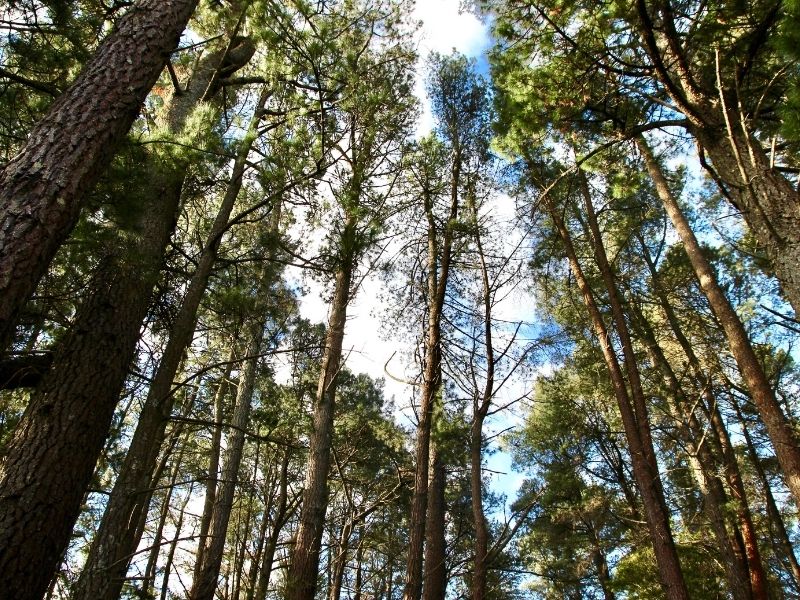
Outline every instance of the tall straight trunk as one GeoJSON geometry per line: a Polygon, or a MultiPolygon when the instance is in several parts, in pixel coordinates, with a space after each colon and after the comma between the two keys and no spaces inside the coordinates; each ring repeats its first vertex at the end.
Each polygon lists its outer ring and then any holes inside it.
{"type": "Polygon", "coordinates": [[[187,506],[193,495],[194,484],[192,483],[182,504],[179,513],[178,519],[175,525],[175,530],[173,538],[170,544],[165,563],[160,596],[160,600],[167,600],[169,586],[170,574],[172,570],[173,563],[181,533],[182,528],[185,518],[187,506]]]}
{"type": "Polygon", "coordinates": [[[193,583],[189,598],[193,600],[212,600],[216,590],[225,546],[226,536],[235,494],[245,439],[244,431],[248,424],[251,410],[258,364],[258,357],[263,339],[264,323],[262,319],[257,319],[251,324],[244,356],[252,357],[245,361],[239,377],[239,384],[232,424],[232,430],[228,440],[222,471],[222,480],[216,496],[209,536],[200,542],[205,546],[202,553],[203,563],[196,571],[200,575],[193,583]]]}
{"type": "Polygon", "coordinates": [[[270,94],[265,87],[255,106],[255,113],[247,133],[240,144],[228,186],[182,303],[173,323],[169,339],[150,387],[132,440],[88,556],[87,561],[75,592],[75,600],[116,600],[120,593],[129,561],[139,542],[136,525],[146,510],[147,491],[151,486],[151,479],[174,402],[173,381],[182,357],[194,334],[197,311],[217,256],[222,237],[227,228],[229,218],[240,190],[249,152],[261,117],[261,112],[270,94]]]}
{"type": "MultiPolygon", "coordinates": [[[[274,558],[281,530],[287,518],[288,498],[288,471],[290,455],[288,446],[284,452],[280,476],[278,500],[272,523],[272,528],[262,559],[258,575],[258,581],[254,594],[248,596],[248,600],[265,600],[267,594],[269,581],[272,573],[274,558]]],[[[267,520],[268,516],[265,511],[264,519],[267,520]]]]}
{"type": "Polygon", "coordinates": [[[331,574],[331,582],[329,586],[328,600],[340,600],[349,547],[350,538],[352,534],[353,526],[353,521],[348,519],[343,526],[339,536],[338,545],[335,549],[332,549],[335,558],[331,562],[332,571],[331,574]]]}
{"type": "Polygon", "coordinates": [[[19,600],[42,597],[67,545],[72,528],[80,512],[80,505],[109,432],[113,416],[129,366],[134,357],[141,324],[144,320],[167,242],[175,221],[180,190],[175,181],[158,179],[159,202],[145,202],[134,239],[118,242],[104,256],[90,283],[88,295],[81,304],[71,327],[59,344],[52,366],[34,394],[5,452],[0,471],[0,574],[0,587],[19,600]],[[47,536],[40,532],[44,523],[47,528],[47,536]]]}
{"type": "MultiPolygon", "coordinates": [[[[658,571],[666,597],[670,600],[688,600],[688,595],[673,538],[659,473],[653,459],[655,455],[649,431],[642,435],[649,426],[646,407],[644,413],[641,406],[635,406],[627,387],[626,380],[614,349],[611,344],[611,337],[579,262],[569,231],[549,198],[545,196],[547,207],[565,247],[570,266],[582,295],[608,370],[629,447],[635,480],[640,491],[646,519],[655,554],[658,571]]],[[[615,326],[626,328],[617,334],[621,337],[628,331],[623,316],[622,323],[618,318],[614,318],[615,326]]],[[[608,291],[615,300],[617,314],[621,309],[613,285],[608,291]]]]}
{"type": "MultiPolygon", "coordinates": [[[[786,483],[796,502],[800,506],[800,450],[796,432],[782,410],[760,362],[753,349],[742,322],[719,285],[713,268],[706,257],[695,235],[672,193],[660,167],[643,137],[638,137],[637,144],[645,160],[659,196],[683,244],[704,293],[728,340],[729,345],[743,379],[748,388],[766,428],[785,478],[786,483]]],[[[800,219],[793,224],[800,227],[800,219]]]]}
{"type": "Polygon", "coordinates": [[[736,456],[712,390],[712,382],[706,375],[691,343],[683,332],[681,325],[669,300],[662,287],[656,267],[643,240],[640,239],[642,254],[650,272],[653,290],[659,305],[666,317],[671,330],[688,360],[690,369],[702,392],[699,405],[713,431],[713,435],[705,437],[714,448],[723,466],[723,471],[731,499],[733,500],[747,559],[751,585],[756,595],[761,595],[766,581],[766,575],[758,547],[757,536],[751,516],[751,512],[736,456]]]}
{"type": "Polygon", "coordinates": [[[445,465],[442,460],[440,452],[435,443],[431,443],[430,456],[430,479],[428,491],[428,501],[426,523],[426,542],[425,546],[423,600],[444,600],[447,586],[445,522],[446,510],[445,498],[446,476],[445,465]]]}
{"type": "Polygon", "coordinates": [[[200,578],[199,568],[204,563],[203,554],[213,514],[217,487],[219,483],[219,464],[221,451],[222,425],[224,410],[224,402],[229,386],[229,381],[235,359],[234,345],[232,345],[228,358],[228,363],[218,384],[214,399],[214,421],[215,425],[213,429],[209,459],[208,474],[205,489],[204,503],[198,536],[198,552],[196,558],[193,578],[193,582],[200,578]]]}
{"type": "Polygon", "coordinates": [[[800,589],[800,566],[796,557],[794,547],[789,536],[782,516],[776,502],[767,476],[762,465],[745,420],[737,400],[731,394],[731,401],[742,429],[751,462],[763,490],[767,510],[767,514],[770,524],[776,531],[778,555],[783,554],[785,559],[789,564],[789,571],[795,582],[795,587],[800,589]]]}
{"type": "Polygon", "coordinates": [[[474,194],[470,194],[469,204],[475,232],[474,236],[479,258],[482,293],[484,332],[484,358],[486,362],[486,370],[484,386],[481,392],[477,389],[473,391],[473,419],[470,431],[469,451],[470,455],[470,484],[473,519],[475,527],[475,543],[471,589],[472,600],[484,600],[487,593],[489,550],[489,532],[483,506],[482,460],[483,452],[483,425],[489,411],[494,393],[495,360],[492,330],[492,287],[490,283],[485,253],[481,237],[477,207],[474,200],[474,194]]]}
{"type": "Polygon", "coordinates": [[[356,573],[353,596],[353,600],[361,600],[363,580],[362,569],[363,565],[364,543],[364,530],[362,526],[359,532],[359,544],[356,551],[356,573]]]}
{"type": "MultiPolygon", "coordinates": [[[[354,256],[343,256],[335,276],[335,287],[329,315],[325,345],[315,402],[313,423],[299,525],[289,567],[286,596],[288,600],[313,600],[316,592],[320,550],[328,500],[328,474],[330,467],[336,388],[342,357],[342,346],[348,306],[350,299],[353,270],[355,266],[354,256]]],[[[342,239],[354,242],[352,236],[356,235],[357,218],[351,214],[347,218],[342,239]]]]}
{"type": "Polygon", "coordinates": [[[451,176],[449,217],[440,241],[433,209],[433,198],[431,190],[424,190],[423,199],[427,223],[427,329],[425,333],[423,376],[420,394],[420,403],[415,446],[415,476],[410,519],[409,539],[403,600],[421,600],[423,585],[423,565],[429,477],[430,445],[434,406],[442,384],[441,320],[450,272],[453,235],[452,225],[458,216],[460,199],[459,190],[461,175],[461,153],[456,145],[451,176]]]}
{"type": "Polygon", "coordinates": [[[56,253],[76,223],[86,195],[112,157],[137,116],[141,106],[164,67],[197,4],[197,0],[139,0],[121,19],[116,29],[103,42],[77,79],[53,104],[46,115],[29,134],[27,143],[20,153],[7,163],[0,174],[0,332],[0,352],[5,350],[12,338],[18,312],[28,299],[56,253]]]}

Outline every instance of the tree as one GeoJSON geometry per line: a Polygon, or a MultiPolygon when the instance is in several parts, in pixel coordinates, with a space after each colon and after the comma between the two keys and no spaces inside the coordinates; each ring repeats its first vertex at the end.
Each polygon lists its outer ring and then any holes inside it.
{"type": "Polygon", "coordinates": [[[84,196],[96,180],[131,126],[145,98],[160,74],[195,8],[198,0],[184,0],[168,3],[149,0],[139,0],[120,21],[118,27],[104,42],[73,85],[62,94],[30,134],[24,149],[6,165],[0,177],[0,203],[2,239],[0,250],[0,347],[5,350],[13,336],[17,315],[78,219],[84,196]]]}

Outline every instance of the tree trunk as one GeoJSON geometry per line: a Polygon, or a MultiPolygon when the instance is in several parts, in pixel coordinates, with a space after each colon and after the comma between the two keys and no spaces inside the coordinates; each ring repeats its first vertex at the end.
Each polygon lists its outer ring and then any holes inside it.
{"type": "Polygon", "coordinates": [[[179,191],[174,180],[159,181],[158,202],[146,202],[140,220],[138,235],[129,242],[118,241],[103,259],[92,279],[89,294],[79,308],[72,326],[59,344],[52,367],[33,396],[9,444],[0,471],[0,570],[8,580],[2,586],[10,596],[19,599],[41,597],[68,542],[70,533],[80,511],[80,505],[109,432],[115,408],[130,364],[134,357],[141,324],[145,316],[166,245],[175,220],[179,191]],[[135,247],[133,254],[140,260],[131,260],[130,245],[135,247]],[[43,526],[47,526],[47,534],[40,533],[43,526]]]}
{"type": "MultiPolygon", "coordinates": [[[[334,295],[331,305],[324,352],[316,397],[313,422],[313,431],[310,444],[300,520],[288,575],[286,595],[288,600],[313,600],[316,592],[319,564],[319,556],[328,499],[328,474],[330,467],[337,376],[341,366],[343,340],[355,259],[346,255],[341,260],[335,279],[334,295]]],[[[355,235],[356,217],[349,214],[342,234],[345,240],[355,235]]]]}
{"type": "Polygon", "coordinates": [[[7,164],[0,175],[0,318],[0,352],[4,351],[13,337],[17,314],[31,294],[60,246],[67,237],[77,221],[84,198],[114,154],[138,114],[142,104],[164,67],[197,4],[197,0],[139,0],[120,21],[115,31],[107,37],[72,86],[54,102],[47,114],[31,132],[23,150],[7,164]]]}
{"type": "MultiPolygon", "coordinates": [[[[278,502],[275,511],[270,535],[263,556],[258,576],[258,583],[253,597],[248,596],[248,600],[265,600],[267,595],[269,581],[272,573],[274,557],[281,530],[286,520],[288,503],[288,472],[290,453],[288,447],[284,451],[283,461],[281,467],[278,502]]],[[[264,519],[269,518],[265,512],[264,519]]]]}
{"type": "Polygon", "coordinates": [[[445,520],[446,511],[445,498],[446,475],[445,467],[436,444],[432,442],[430,454],[430,471],[431,475],[428,490],[428,497],[424,567],[424,573],[423,600],[444,600],[447,586],[445,520]]]}
{"type": "MultiPolygon", "coordinates": [[[[796,502],[800,506],[800,450],[795,430],[782,411],[740,319],[717,282],[716,275],[670,189],[661,169],[646,142],[641,136],[636,142],[646,162],[648,170],[654,182],[659,196],[681,240],[699,281],[702,290],[725,333],[734,358],[767,430],[785,477],[785,481],[796,502]]],[[[796,220],[793,224],[800,228],[800,221],[796,220]]]]}
{"type": "Polygon", "coordinates": [[[184,520],[187,506],[192,497],[194,484],[190,485],[185,499],[181,506],[177,523],[176,523],[174,536],[169,548],[164,568],[164,572],[162,580],[160,600],[167,600],[169,588],[169,581],[174,559],[184,520]]]}
{"type": "MultiPolygon", "coordinates": [[[[549,197],[544,197],[548,210],[564,243],[570,266],[582,295],[606,363],[622,419],[623,427],[628,441],[635,479],[640,491],[662,585],[668,600],[688,600],[688,594],[681,570],[671,531],[670,521],[657,468],[653,463],[654,452],[649,434],[643,437],[644,430],[650,426],[646,412],[642,413],[639,406],[635,408],[628,391],[625,379],[614,349],[611,345],[611,337],[579,262],[568,230],[549,197]]],[[[625,325],[619,319],[615,318],[616,326],[625,325]]],[[[613,285],[608,293],[616,298],[613,285]]]]}
{"type": "Polygon", "coordinates": [[[215,503],[217,487],[219,483],[219,463],[221,451],[222,425],[224,410],[224,402],[229,386],[229,381],[235,359],[234,343],[232,345],[228,358],[228,363],[218,384],[214,399],[214,419],[215,425],[213,429],[209,460],[208,474],[206,484],[203,509],[198,536],[198,548],[192,581],[196,581],[200,578],[199,568],[204,564],[203,555],[213,514],[213,510],[215,503]]]}
{"type": "Polygon", "coordinates": [[[200,574],[194,582],[189,596],[190,600],[213,600],[218,582],[228,528],[245,440],[244,432],[249,420],[257,371],[258,359],[263,338],[264,322],[258,318],[251,326],[244,356],[254,357],[246,360],[240,374],[232,430],[228,440],[222,471],[222,481],[216,497],[209,536],[200,542],[205,546],[202,553],[203,563],[196,571],[200,574]]]}
{"type": "Polygon", "coordinates": [[[130,557],[138,545],[137,524],[146,509],[147,494],[143,492],[151,487],[151,479],[174,402],[173,381],[182,357],[193,337],[198,308],[215,262],[222,236],[226,229],[230,215],[240,190],[249,152],[264,104],[270,93],[264,88],[255,107],[255,116],[251,122],[249,131],[240,145],[226,192],[175,320],[158,369],[150,386],[132,441],[116,482],[75,592],[75,600],[115,600],[119,595],[130,557]]]}
{"type": "Polygon", "coordinates": [[[353,522],[349,518],[342,528],[339,538],[338,546],[335,551],[334,558],[332,562],[331,582],[329,586],[328,600],[338,600],[340,599],[349,546],[349,542],[353,527],[353,522]]]}
{"type": "Polygon", "coordinates": [[[410,520],[409,540],[403,600],[421,600],[423,585],[423,564],[429,477],[430,443],[433,414],[436,397],[440,394],[442,380],[441,365],[441,321],[450,271],[453,231],[452,226],[458,215],[461,172],[461,154],[456,146],[453,162],[450,192],[450,212],[443,238],[440,242],[433,210],[433,197],[429,190],[425,190],[423,197],[427,222],[427,313],[428,325],[425,334],[424,361],[415,449],[415,477],[410,520]]]}

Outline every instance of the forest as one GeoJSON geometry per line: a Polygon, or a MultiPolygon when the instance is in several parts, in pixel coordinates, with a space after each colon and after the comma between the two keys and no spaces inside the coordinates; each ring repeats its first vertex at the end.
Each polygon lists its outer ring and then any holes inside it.
{"type": "Polygon", "coordinates": [[[800,599],[800,372],[796,360],[800,328],[800,0],[461,0],[461,10],[484,23],[491,45],[482,57],[422,51],[414,0],[0,0],[0,600],[251,600],[800,599]],[[365,330],[392,342],[391,357],[352,344],[365,330]],[[356,353],[379,365],[365,373],[356,353]],[[313,319],[305,308],[313,301],[324,308],[313,319]]]}

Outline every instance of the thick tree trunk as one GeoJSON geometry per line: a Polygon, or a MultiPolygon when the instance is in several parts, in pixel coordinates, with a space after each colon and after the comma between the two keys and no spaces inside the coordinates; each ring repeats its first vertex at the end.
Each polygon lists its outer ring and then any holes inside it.
{"type": "MultiPolygon", "coordinates": [[[[578,260],[569,232],[559,214],[554,208],[549,198],[545,197],[547,207],[564,244],[570,266],[582,295],[607,366],[629,447],[635,480],[640,491],[660,578],[666,597],[670,600],[688,600],[688,594],[671,532],[670,521],[657,468],[653,463],[654,451],[648,434],[643,440],[643,429],[649,427],[647,413],[635,409],[627,388],[625,377],[618,361],[615,350],[611,345],[611,336],[578,260]]],[[[613,286],[609,293],[614,291],[613,286]]]]}
{"type": "Polygon", "coordinates": [[[216,259],[222,236],[226,229],[230,215],[241,188],[253,135],[260,121],[260,113],[270,94],[265,88],[257,102],[249,133],[241,143],[226,192],[174,323],[157,371],[151,384],[132,440],[91,548],[85,567],[74,593],[75,600],[115,600],[119,595],[130,558],[139,542],[136,525],[146,510],[147,491],[151,486],[151,480],[174,402],[173,381],[182,357],[193,337],[198,308],[216,259]]]}
{"type": "Polygon", "coordinates": [[[12,338],[18,312],[28,299],[53,257],[76,223],[86,194],[111,158],[135,119],[145,98],[160,74],[197,4],[197,0],[139,0],[122,19],[116,30],[105,40],[72,86],[54,102],[48,113],[30,134],[23,150],[7,164],[0,175],[0,352],[5,350],[12,338]]]}
{"type": "Polygon", "coordinates": [[[772,167],[759,142],[748,136],[744,136],[736,123],[730,135],[725,130],[707,127],[694,129],[694,134],[709,157],[717,174],[726,185],[728,193],[771,263],[774,274],[781,286],[783,293],[792,306],[796,315],[800,315],[800,197],[789,181],[772,167]]]}
{"type": "MultiPolygon", "coordinates": [[[[288,575],[287,600],[313,600],[316,592],[320,549],[328,500],[328,474],[330,467],[337,378],[341,365],[343,340],[352,281],[352,272],[355,266],[353,258],[344,256],[336,274],[334,293],[330,311],[324,352],[315,403],[312,434],[307,465],[300,521],[288,575]]],[[[355,235],[356,218],[352,215],[346,220],[344,238],[355,235]]]]}
{"type": "Polygon", "coordinates": [[[473,517],[475,524],[475,549],[471,594],[472,600],[485,600],[487,590],[489,532],[483,508],[482,463],[482,433],[483,415],[475,414],[470,434],[470,479],[473,517]]]}
{"type": "MultiPolygon", "coordinates": [[[[646,142],[640,137],[637,142],[659,196],[682,242],[699,281],[702,290],[725,333],[734,358],[767,430],[775,450],[776,457],[783,471],[786,483],[796,502],[800,506],[800,448],[798,444],[797,433],[782,411],[761,364],[753,349],[744,326],[719,285],[715,273],[671,191],[661,169],[646,142]]],[[[796,219],[792,224],[800,228],[800,220],[796,219]]]]}
{"type": "Polygon", "coordinates": [[[194,582],[189,596],[190,600],[212,600],[216,591],[227,533],[245,440],[244,432],[249,420],[257,371],[258,359],[263,338],[264,322],[257,318],[255,323],[251,325],[244,356],[254,357],[246,360],[240,374],[235,408],[232,423],[233,427],[228,441],[222,471],[222,481],[216,495],[209,537],[201,541],[204,547],[202,554],[203,564],[195,571],[200,575],[194,582]]]}
{"type": "Polygon", "coordinates": [[[121,239],[105,256],[93,277],[88,297],[81,304],[74,322],[57,349],[53,364],[32,399],[12,439],[7,446],[0,472],[0,571],[4,580],[0,586],[12,597],[18,599],[41,597],[68,542],[70,533],[80,511],[80,504],[108,434],[121,389],[134,355],[140,327],[146,313],[165,247],[174,223],[180,189],[174,180],[166,179],[158,190],[159,202],[145,203],[137,238],[125,244],[121,239]],[[134,245],[137,261],[131,260],[130,245],[134,245]]]}
{"type": "Polygon", "coordinates": [[[446,473],[444,464],[436,444],[432,442],[430,454],[430,480],[428,490],[428,499],[426,523],[426,542],[425,546],[423,600],[444,600],[447,586],[445,523],[446,510],[445,499],[446,473]]]}

